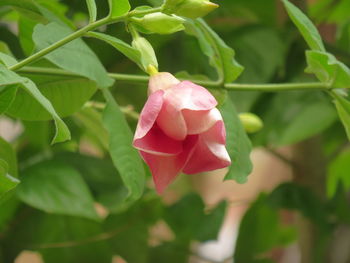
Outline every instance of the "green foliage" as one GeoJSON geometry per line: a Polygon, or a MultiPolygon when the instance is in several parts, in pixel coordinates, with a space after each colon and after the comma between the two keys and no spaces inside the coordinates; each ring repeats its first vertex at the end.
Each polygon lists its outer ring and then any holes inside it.
{"type": "Polygon", "coordinates": [[[226,146],[232,162],[232,164],[224,180],[233,179],[239,183],[243,183],[247,181],[247,176],[251,173],[252,169],[252,164],[250,159],[250,155],[252,148],[251,143],[244,129],[240,119],[236,112],[235,107],[229,97],[221,108],[221,112],[224,120],[227,133],[227,142],[226,146]]]}
{"type": "Polygon", "coordinates": [[[131,9],[130,4],[128,0],[108,0],[109,4],[110,10],[109,16],[112,18],[116,18],[120,16],[124,15],[131,9]]]}
{"type": "Polygon", "coordinates": [[[86,0],[87,5],[89,13],[89,22],[91,23],[95,21],[96,21],[97,13],[97,9],[96,5],[95,0],[86,0]]]}

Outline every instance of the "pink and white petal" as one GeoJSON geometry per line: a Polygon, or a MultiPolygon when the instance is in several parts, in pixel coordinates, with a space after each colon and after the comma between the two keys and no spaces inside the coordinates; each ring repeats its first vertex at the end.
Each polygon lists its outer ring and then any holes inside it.
{"type": "Polygon", "coordinates": [[[211,129],[204,133],[199,135],[199,138],[194,151],[184,168],[183,172],[187,174],[194,174],[203,172],[210,171],[222,168],[229,166],[232,163],[225,147],[225,130],[223,121],[218,121],[211,129]]]}
{"type": "Polygon", "coordinates": [[[164,100],[163,106],[158,116],[157,121],[158,126],[162,129],[165,134],[171,138],[177,140],[183,140],[186,138],[187,134],[187,130],[186,123],[181,111],[179,111],[176,106],[175,108],[172,102],[168,102],[171,100],[164,100]]]}
{"type": "Polygon", "coordinates": [[[149,153],[160,155],[175,155],[181,153],[183,149],[183,142],[181,141],[175,140],[165,135],[163,131],[159,128],[157,124],[153,124],[155,125],[150,129],[146,135],[139,139],[134,139],[133,146],[139,150],[149,153]]]}
{"type": "Polygon", "coordinates": [[[206,89],[189,81],[183,81],[178,84],[172,88],[167,91],[164,96],[165,100],[171,100],[175,107],[176,107],[180,110],[184,109],[197,110],[210,110],[217,106],[217,102],[213,95],[206,89]]]}
{"type": "Polygon", "coordinates": [[[216,108],[212,108],[214,109],[204,111],[204,110],[199,111],[195,111],[186,109],[182,110],[182,113],[186,123],[187,129],[187,134],[199,134],[204,132],[210,129],[213,125],[219,121],[222,121],[222,117],[220,111],[216,108]]]}
{"type": "Polygon", "coordinates": [[[149,97],[141,112],[138,124],[137,125],[136,131],[135,133],[134,140],[144,137],[153,126],[155,122],[162,107],[164,99],[163,100],[164,91],[160,90],[159,91],[152,93],[149,97]]]}
{"type": "Polygon", "coordinates": [[[140,151],[141,156],[150,168],[157,192],[161,194],[165,189],[181,172],[184,166],[187,162],[191,155],[194,149],[194,146],[198,140],[198,136],[188,136],[184,142],[184,147],[183,152],[177,155],[173,156],[165,156],[155,155],[148,153],[140,151]]]}

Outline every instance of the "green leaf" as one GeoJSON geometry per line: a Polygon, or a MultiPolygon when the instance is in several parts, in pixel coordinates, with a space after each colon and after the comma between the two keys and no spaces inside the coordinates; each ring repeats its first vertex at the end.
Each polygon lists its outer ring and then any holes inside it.
{"type": "Polygon", "coordinates": [[[5,67],[0,64],[0,73],[2,73],[0,76],[0,92],[2,87],[2,86],[6,86],[16,84],[18,84],[28,93],[39,103],[40,103],[53,118],[55,122],[56,127],[56,131],[52,143],[62,142],[70,139],[70,133],[68,128],[58,115],[50,102],[46,97],[42,95],[40,91],[36,86],[34,82],[27,78],[22,77],[13,72],[9,70],[5,67]]]}
{"type": "MultiPolygon", "coordinates": [[[[31,77],[36,83],[39,90],[51,103],[60,117],[66,117],[78,111],[92,96],[96,90],[96,83],[88,79],[72,77],[61,77],[53,78],[52,76],[48,77],[43,76],[35,77],[31,77]]],[[[15,99],[8,111],[11,116],[25,120],[35,121],[42,120],[48,120],[52,119],[52,115],[49,114],[42,105],[27,93],[21,90],[19,90],[15,99]]]]}
{"type": "Polygon", "coordinates": [[[20,200],[29,205],[49,213],[77,216],[92,219],[97,221],[100,219],[94,208],[94,201],[86,184],[79,173],[71,167],[62,163],[51,161],[47,161],[34,165],[23,172],[22,182],[17,189],[17,195],[20,200]]]}
{"type": "Polygon", "coordinates": [[[332,92],[334,98],[334,102],[340,119],[345,129],[348,138],[350,141],[350,102],[346,99],[341,96],[338,95],[334,92],[332,92]]]}
{"type": "Polygon", "coordinates": [[[11,85],[2,91],[0,91],[0,115],[7,111],[15,99],[18,88],[17,84],[13,86],[11,85]]]}
{"type": "Polygon", "coordinates": [[[20,16],[19,20],[18,20],[19,40],[22,48],[24,52],[27,56],[31,55],[34,51],[35,49],[35,45],[32,36],[34,29],[37,24],[37,21],[28,18],[24,16],[20,16]]]}
{"type": "Polygon", "coordinates": [[[91,23],[95,21],[96,21],[97,13],[97,9],[96,5],[95,0],[86,0],[87,5],[89,13],[89,22],[91,23]]]}
{"type": "Polygon", "coordinates": [[[333,55],[326,52],[312,51],[306,51],[306,55],[308,67],[306,68],[306,72],[315,74],[318,79],[323,82],[329,84],[333,88],[350,88],[350,69],[343,63],[337,60],[333,55]]]}
{"type": "Polygon", "coordinates": [[[254,143],[257,144],[279,146],[289,145],[294,144],[320,133],[323,132],[336,122],[337,118],[337,114],[327,96],[320,91],[287,91],[276,94],[269,103],[269,107],[259,116],[264,120],[264,128],[253,137],[254,143]]]}
{"type": "Polygon", "coordinates": [[[11,176],[16,177],[18,176],[17,165],[17,159],[16,154],[13,148],[10,143],[9,143],[2,138],[0,136],[0,159],[4,160],[8,165],[8,172],[11,176]]]}
{"type": "Polygon", "coordinates": [[[350,171],[350,151],[346,150],[339,155],[329,164],[327,174],[327,196],[330,198],[334,197],[339,186],[341,184],[343,188],[346,192],[348,192],[350,188],[350,177],[348,171],[350,171]]]}
{"type": "Polygon", "coordinates": [[[8,174],[8,170],[9,168],[7,162],[2,159],[0,159],[0,200],[4,197],[6,193],[7,193],[13,189],[19,184],[19,180],[13,177],[8,174]]]}
{"type": "Polygon", "coordinates": [[[239,183],[243,183],[247,181],[247,176],[251,173],[252,169],[252,164],[250,158],[250,153],[252,149],[251,143],[243,127],[234,105],[228,97],[226,101],[221,107],[220,110],[222,114],[225,124],[227,136],[226,139],[226,147],[230,156],[232,163],[228,172],[224,180],[234,179],[239,183]]]}
{"type": "Polygon", "coordinates": [[[217,71],[219,78],[220,78],[227,83],[229,83],[233,81],[240,75],[243,70],[243,68],[234,58],[235,53],[233,49],[227,46],[221,38],[201,19],[195,20],[187,20],[185,24],[187,34],[193,35],[199,40],[200,47],[204,54],[208,57],[210,61],[210,65],[214,67],[217,71]]]}
{"type": "Polygon", "coordinates": [[[221,227],[226,209],[226,205],[225,202],[220,203],[210,214],[205,214],[204,211],[205,206],[201,198],[196,194],[192,193],[185,196],[179,201],[165,210],[164,219],[176,235],[178,240],[182,240],[182,242],[193,240],[204,241],[216,239],[219,231],[221,227]]]}
{"type": "Polygon", "coordinates": [[[145,173],[143,165],[137,150],[132,147],[133,136],[126,120],[117,103],[110,92],[107,90],[103,90],[107,104],[103,114],[103,122],[109,133],[109,150],[112,160],[129,192],[128,195],[128,200],[133,201],[139,199],[143,193],[145,182],[145,173]]]}
{"type": "MultiPolygon", "coordinates": [[[[58,66],[62,68],[90,79],[96,82],[98,86],[102,88],[111,86],[114,81],[110,78],[109,78],[105,69],[93,51],[80,39],[76,39],[44,56],[49,60],[58,66]]],[[[34,28],[33,39],[38,49],[43,49],[58,41],[72,33],[70,29],[56,23],[52,23],[45,25],[39,24],[34,28]]]]}
{"type": "Polygon", "coordinates": [[[123,41],[115,37],[106,34],[95,32],[90,32],[89,31],[88,36],[94,37],[103,41],[104,41],[109,44],[115,48],[131,60],[136,63],[139,64],[141,63],[141,55],[139,51],[123,41]]]}
{"type": "Polygon", "coordinates": [[[287,11],[289,16],[297,27],[307,43],[312,50],[321,51],[325,51],[325,49],[320,35],[317,29],[308,17],[304,14],[295,6],[287,0],[283,0],[283,2],[287,11]]]}
{"type": "Polygon", "coordinates": [[[234,257],[235,262],[266,262],[264,261],[254,261],[260,259],[263,254],[269,251],[274,247],[288,244],[296,239],[296,232],[294,228],[287,227],[280,224],[278,210],[270,205],[268,203],[267,195],[261,194],[257,200],[253,203],[242,219],[239,230],[234,257]]]}
{"type": "Polygon", "coordinates": [[[116,18],[124,15],[128,13],[131,7],[129,1],[127,0],[108,0],[110,9],[109,17],[114,18],[116,18]]]}

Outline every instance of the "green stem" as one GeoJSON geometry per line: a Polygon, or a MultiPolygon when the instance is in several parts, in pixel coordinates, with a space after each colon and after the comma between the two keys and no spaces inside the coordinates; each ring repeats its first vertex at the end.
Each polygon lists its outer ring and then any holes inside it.
{"type": "Polygon", "coordinates": [[[135,10],[131,11],[125,15],[115,18],[106,17],[102,19],[96,21],[85,26],[62,39],[43,49],[32,55],[28,57],[16,64],[10,67],[9,69],[14,71],[19,69],[31,63],[36,61],[46,55],[58,48],[68,43],[73,40],[83,36],[86,32],[91,31],[101,26],[106,25],[111,23],[115,23],[136,15],[143,15],[161,11],[161,7],[158,8],[154,8],[146,10],[140,10],[142,11],[135,10]]]}
{"type": "MultiPolygon", "coordinates": [[[[254,84],[225,83],[223,87],[228,90],[245,91],[262,91],[266,92],[298,90],[329,90],[330,86],[326,84],[319,82],[309,82],[305,83],[286,83],[254,84]]],[[[77,74],[60,69],[51,68],[29,67],[25,67],[21,69],[20,68],[20,72],[30,74],[40,74],[62,76],[67,76],[80,77],[77,74]]],[[[118,73],[108,73],[109,76],[114,79],[120,81],[139,84],[140,83],[147,83],[149,79],[149,76],[143,75],[120,74],[118,73]]],[[[198,80],[193,79],[194,80],[189,80],[197,84],[210,88],[221,88],[222,84],[216,81],[198,80]]]]}

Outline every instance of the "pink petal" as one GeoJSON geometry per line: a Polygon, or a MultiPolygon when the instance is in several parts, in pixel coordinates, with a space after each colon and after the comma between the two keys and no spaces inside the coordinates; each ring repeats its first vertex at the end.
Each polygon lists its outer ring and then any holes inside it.
{"type": "MultiPolygon", "coordinates": [[[[166,135],[176,140],[183,140],[189,134],[195,134],[195,124],[191,126],[189,131],[186,122],[183,112],[184,110],[201,111],[208,111],[214,108],[217,104],[217,102],[213,96],[204,88],[188,81],[184,81],[167,90],[164,95],[164,101],[162,109],[158,116],[157,123],[166,135]]],[[[203,122],[198,128],[199,130],[203,130],[203,122]]],[[[194,119],[190,116],[187,116],[189,120],[194,119]]],[[[213,125],[213,123],[209,123],[208,125],[213,125]]]]}
{"type": "Polygon", "coordinates": [[[152,93],[149,97],[140,115],[140,117],[136,130],[134,138],[134,141],[143,137],[144,137],[153,126],[160,111],[162,107],[163,103],[163,99],[164,91],[160,90],[159,91],[152,93]]]}
{"type": "Polygon", "coordinates": [[[155,124],[148,132],[145,136],[140,139],[135,139],[133,145],[136,148],[142,151],[155,154],[162,155],[172,155],[179,154],[183,149],[182,145],[182,141],[174,140],[164,134],[160,128],[155,124]]]}
{"type": "Polygon", "coordinates": [[[204,133],[199,135],[198,141],[194,151],[183,170],[187,174],[193,174],[202,172],[215,170],[229,166],[232,163],[225,147],[226,135],[223,121],[218,121],[211,129],[204,133]]]}
{"type": "Polygon", "coordinates": [[[204,132],[208,130],[218,121],[222,121],[222,117],[220,111],[216,108],[212,108],[214,109],[203,111],[205,110],[199,111],[195,111],[186,109],[182,110],[182,114],[185,120],[187,128],[187,133],[190,134],[199,134],[204,132]]]}
{"type": "Polygon", "coordinates": [[[155,155],[148,153],[140,151],[141,155],[150,168],[156,188],[157,192],[161,194],[164,190],[176,177],[182,170],[184,166],[190,157],[194,149],[194,146],[198,140],[198,136],[188,136],[183,143],[183,152],[177,155],[171,156],[165,156],[155,155]]]}

